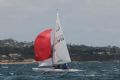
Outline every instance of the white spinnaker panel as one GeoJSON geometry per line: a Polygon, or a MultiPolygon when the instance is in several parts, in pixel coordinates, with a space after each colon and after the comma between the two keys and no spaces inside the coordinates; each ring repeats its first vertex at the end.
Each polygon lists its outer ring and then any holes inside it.
{"type": "Polygon", "coordinates": [[[43,61],[39,61],[38,63],[39,63],[38,67],[45,66],[53,66],[52,58],[48,58],[50,59],[47,59],[43,61]]]}
{"type": "Polygon", "coordinates": [[[61,26],[59,16],[57,12],[57,14],[56,25],[54,33],[54,40],[53,45],[54,43],[53,50],[53,64],[60,64],[67,63],[71,62],[70,56],[68,50],[65,39],[64,38],[63,32],[61,26]]]}

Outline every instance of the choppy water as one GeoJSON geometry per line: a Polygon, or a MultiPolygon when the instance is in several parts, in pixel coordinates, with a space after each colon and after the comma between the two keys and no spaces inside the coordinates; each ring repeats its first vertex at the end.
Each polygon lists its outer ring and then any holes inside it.
{"type": "Polygon", "coordinates": [[[90,61],[86,62],[72,62],[72,64],[70,64],[71,69],[72,68],[76,68],[84,71],[76,72],[70,72],[72,73],[68,72],[36,72],[32,71],[33,66],[34,67],[38,67],[37,66],[36,64],[12,64],[4,65],[0,65],[0,80],[120,80],[120,61],[109,61],[101,62],[90,61]]]}

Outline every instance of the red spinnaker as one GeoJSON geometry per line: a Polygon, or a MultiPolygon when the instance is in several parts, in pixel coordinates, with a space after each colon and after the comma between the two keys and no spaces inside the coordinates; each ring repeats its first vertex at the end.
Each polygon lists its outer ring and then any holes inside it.
{"type": "Polygon", "coordinates": [[[44,31],[39,34],[35,40],[34,45],[35,59],[37,61],[42,61],[47,59],[51,57],[52,53],[51,55],[51,40],[50,36],[51,38],[51,33],[52,29],[48,29],[44,31]]]}

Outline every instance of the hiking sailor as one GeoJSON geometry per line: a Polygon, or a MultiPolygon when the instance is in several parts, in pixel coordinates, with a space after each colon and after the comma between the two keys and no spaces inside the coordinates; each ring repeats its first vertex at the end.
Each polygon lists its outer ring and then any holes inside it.
{"type": "Polygon", "coordinates": [[[69,69],[68,64],[66,62],[65,64],[60,64],[52,66],[56,69],[69,69]]]}

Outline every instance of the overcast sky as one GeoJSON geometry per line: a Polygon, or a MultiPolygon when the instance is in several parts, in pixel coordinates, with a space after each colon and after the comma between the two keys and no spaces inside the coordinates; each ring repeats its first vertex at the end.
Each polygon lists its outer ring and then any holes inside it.
{"type": "Polygon", "coordinates": [[[59,8],[59,13],[64,33],[67,43],[83,44],[91,46],[102,46],[113,45],[120,46],[120,0],[0,0],[0,39],[12,38],[17,40],[20,41],[34,41],[35,38],[39,32],[48,27],[52,27],[53,28],[55,27],[56,13],[56,9],[59,8]]]}

